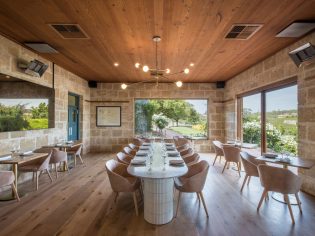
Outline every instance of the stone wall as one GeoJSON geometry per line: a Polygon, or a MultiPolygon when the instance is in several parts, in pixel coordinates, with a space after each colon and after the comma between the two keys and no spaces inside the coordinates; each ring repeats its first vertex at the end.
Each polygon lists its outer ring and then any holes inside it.
{"type": "Polygon", "coordinates": [[[183,88],[178,88],[172,83],[160,83],[157,88],[156,85],[151,83],[138,84],[133,86],[129,86],[126,90],[122,90],[119,83],[99,83],[97,89],[91,89],[91,100],[95,101],[128,101],[128,103],[122,103],[110,102],[102,103],[98,102],[91,103],[91,150],[101,152],[101,151],[112,152],[120,151],[124,145],[131,141],[134,135],[134,100],[137,98],[160,98],[183,99],[208,99],[208,108],[209,136],[209,140],[195,141],[195,148],[203,153],[211,150],[211,141],[215,139],[222,140],[224,139],[224,120],[223,105],[222,101],[223,97],[223,90],[215,88],[215,84],[194,83],[184,83],[183,88]],[[117,105],[122,107],[122,127],[96,127],[96,106],[101,106],[103,105],[117,105]]]}
{"type": "MultiPolygon", "coordinates": [[[[41,146],[57,142],[58,140],[67,138],[68,102],[68,92],[73,92],[81,96],[81,136],[83,140],[85,148],[84,147],[85,152],[89,152],[90,140],[90,104],[84,100],[89,100],[90,96],[90,90],[86,81],[79,77],[56,65],[55,66],[55,128],[38,130],[9,132],[4,132],[0,133],[0,155],[8,153],[12,149],[14,145],[20,145],[21,150],[32,150],[41,146]]],[[[7,39],[1,36],[0,37],[0,73],[5,74],[28,81],[49,87],[53,87],[53,81],[52,70],[53,64],[34,53],[7,39]],[[40,78],[29,76],[22,72],[17,66],[18,61],[30,61],[34,59],[37,59],[49,65],[49,67],[43,76],[40,78]]]]}
{"type": "MultiPolygon", "coordinates": [[[[298,155],[302,158],[311,159],[315,160],[314,148],[315,140],[315,86],[315,64],[298,68],[295,65],[289,57],[288,52],[308,42],[315,44],[315,33],[314,33],[307,36],[290,46],[278,52],[272,56],[259,63],[233,78],[227,82],[224,97],[225,95],[225,139],[235,139],[236,135],[236,127],[237,123],[236,116],[236,96],[243,93],[280,81],[296,76],[298,81],[298,114],[299,118],[298,123],[298,155]]],[[[315,168],[308,171],[299,170],[299,174],[303,177],[303,184],[302,189],[315,195],[315,168]]]]}

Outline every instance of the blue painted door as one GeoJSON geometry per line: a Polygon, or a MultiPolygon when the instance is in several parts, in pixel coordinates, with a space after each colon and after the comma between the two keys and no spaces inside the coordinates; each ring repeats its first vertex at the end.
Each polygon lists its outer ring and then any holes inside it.
{"type": "Polygon", "coordinates": [[[70,94],[69,95],[69,101],[71,100],[75,102],[69,102],[68,109],[68,140],[78,140],[79,138],[79,110],[78,97],[74,95],[70,94]]]}

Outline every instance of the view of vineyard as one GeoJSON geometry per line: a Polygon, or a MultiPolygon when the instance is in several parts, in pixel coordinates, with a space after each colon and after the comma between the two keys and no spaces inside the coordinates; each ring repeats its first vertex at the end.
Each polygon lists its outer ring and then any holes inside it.
{"type": "Polygon", "coordinates": [[[188,136],[194,138],[207,138],[207,100],[182,100],[178,99],[174,100],[156,99],[137,99],[135,102],[135,134],[143,136],[160,136],[167,138],[171,138],[174,136],[188,136]]]}
{"type": "MultiPolygon", "coordinates": [[[[289,86],[291,87],[284,88],[266,93],[266,132],[267,150],[268,152],[289,153],[293,155],[297,155],[297,86],[289,86]]],[[[243,98],[243,142],[256,144],[259,148],[261,145],[261,106],[260,108],[261,100],[261,93],[249,96],[243,98]]]]}

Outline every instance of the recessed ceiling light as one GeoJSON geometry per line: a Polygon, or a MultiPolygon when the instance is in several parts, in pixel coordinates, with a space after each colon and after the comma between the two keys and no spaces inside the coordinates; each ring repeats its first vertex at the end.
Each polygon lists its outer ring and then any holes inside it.
{"type": "Polygon", "coordinates": [[[193,67],[194,65],[194,63],[190,63],[190,67],[193,67]]]}
{"type": "Polygon", "coordinates": [[[182,87],[183,83],[181,81],[177,81],[176,84],[177,87],[182,87]]]}
{"type": "Polygon", "coordinates": [[[122,85],[121,83],[121,88],[124,89],[128,88],[127,87],[127,86],[124,82],[122,85]]]}
{"type": "Polygon", "coordinates": [[[146,65],[143,66],[143,71],[146,72],[150,71],[149,70],[149,67],[146,65]]]}
{"type": "Polygon", "coordinates": [[[166,74],[168,74],[170,73],[170,69],[166,69],[165,73],[166,71],[166,74]]]}
{"type": "Polygon", "coordinates": [[[135,67],[138,68],[140,67],[140,63],[135,63],[135,67]]]}
{"type": "Polygon", "coordinates": [[[188,74],[189,73],[189,69],[187,68],[185,68],[184,71],[185,74],[188,74]]]}
{"type": "Polygon", "coordinates": [[[119,65],[118,61],[117,63],[116,61],[114,64],[115,67],[118,67],[119,65]]]}

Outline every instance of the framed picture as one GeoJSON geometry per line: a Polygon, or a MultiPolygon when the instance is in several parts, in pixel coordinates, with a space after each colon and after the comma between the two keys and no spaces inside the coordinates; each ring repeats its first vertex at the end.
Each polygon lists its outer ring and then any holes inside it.
{"type": "Polygon", "coordinates": [[[121,107],[119,106],[96,106],[96,126],[99,127],[120,127],[121,125],[121,107]]]}

